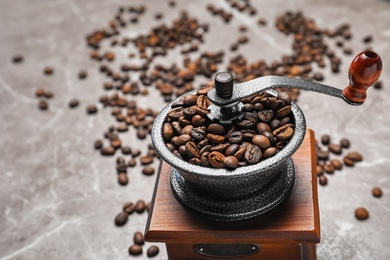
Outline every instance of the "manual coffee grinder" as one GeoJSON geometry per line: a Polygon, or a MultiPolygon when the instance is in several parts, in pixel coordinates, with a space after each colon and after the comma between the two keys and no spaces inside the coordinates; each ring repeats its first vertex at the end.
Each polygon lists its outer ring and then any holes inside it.
{"type": "MultiPolygon", "coordinates": [[[[307,128],[304,115],[298,105],[292,101],[291,108],[295,127],[294,133],[288,143],[278,153],[256,164],[240,167],[233,170],[210,168],[192,164],[177,157],[169,150],[164,141],[162,131],[164,123],[173,104],[183,97],[178,97],[166,106],[156,118],[152,132],[152,143],[162,160],[156,181],[154,193],[145,234],[146,242],[165,242],[169,259],[299,259],[316,259],[316,244],[320,242],[320,229],[317,190],[315,142],[313,131],[307,128]]],[[[208,108],[208,119],[223,125],[228,125],[243,118],[244,107],[240,100],[266,90],[272,95],[277,96],[276,87],[304,89],[340,98],[352,105],[360,105],[365,101],[367,89],[377,81],[381,73],[382,63],[379,55],[371,51],[364,51],[355,57],[349,68],[349,85],[343,90],[307,80],[277,76],[265,76],[235,85],[233,76],[226,72],[216,74],[214,82],[216,86],[207,93],[207,97],[212,103],[208,108]]]]}

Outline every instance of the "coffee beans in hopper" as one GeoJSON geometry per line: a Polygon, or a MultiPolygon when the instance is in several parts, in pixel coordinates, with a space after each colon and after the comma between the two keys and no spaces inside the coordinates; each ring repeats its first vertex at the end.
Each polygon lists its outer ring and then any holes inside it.
{"type": "Polygon", "coordinates": [[[279,93],[277,97],[271,95],[265,92],[241,100],[245,106],[243,119],[236,121],[230,126],[225,126],[210,120],[206,115],[210,112],[206,109],[211,102],[207,99],[207,91],[213,87],[211,82],[205,87],[195,94],[188,94],[172,105],[162,129],[163,138],[168,148],[177,156],[193,164],[208,167],[234,169],[241,166],[252,165],[273,156],[286,145],[294,133],[294,121],[291,110],[291,98],[285,93],[279,93]]]}

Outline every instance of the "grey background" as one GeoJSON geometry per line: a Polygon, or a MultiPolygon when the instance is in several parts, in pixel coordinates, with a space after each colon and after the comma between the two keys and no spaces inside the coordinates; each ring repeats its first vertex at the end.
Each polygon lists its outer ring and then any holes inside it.
{"type": "MultiPolygon", "coordinates": [[[[125,201],[150,200],[156,176],[142,176],[140,167],[129,171],[130,184],[124,187],[117,185],[114,158],[102,158],[93,148],[93,143],[114,121],[109,110],[100,108],[96,116],[86,116],[85,105],[97,103],[105,77],[98,72],[98,65],[89,59],[89,50],[85,43],[85,36],[93,30],[104,27],[113,16],[119,6],[143,3],[147,6],[146,14],[140,18],[140,24],[127,27],[126,34],[132,37],[160,23],[152,18],[155,13],[161,10],[167,23],[178,16],[178,11],[184,8],[201,21],[210,23],[210,32],[205,35],[205,43],[200,50],[226,50],[225,63],[234,55],[229,53],[228,47],[235,39],[240,24],[247,24],[250,42],[238,50],[252,61],[262,59],[271,61],[291,52],[291,39],[278,32],[273,24],[277,16],[288,10],[302,10],[306,16],[314,18],[319,26],[333,29],[344,22],[350,22],[353,38],[349,43],[356,54],[364,49],[361,39],[371,33],[375,39],[370,46],[382,56],[384,70],[381,78],[384,83],[383,90],[369,90],[367,100],[362,107],[352,107],[337,99],[312,93],[302,93],[298,101],[306,116],[308,126],[316,131],[317,137],[328,132],[336,142],[346,136],[352,140],[351,150],[361,151],[365,160],[352,168],[346,168],[330,177],[327,187],[319,187],[322,241],[317,247],[318,259],[390,259],[389,195],[390,141],[389,135],[390,61],[390,2],[381,0],[327,1],[302,0],[290,1],[252,1],[259,10],[255,18],[233,10],[234,17],[228,25],[206,11],[207,1],[177,1],[176,8],[169,8],[167,1],[67,0],[46,1],[40,0],[0,0],[0,246],[0,259],[129,259],[127,251],[135,231],[144,231],[147,214],[133,214],[126,225],[120,228],[114,226],[113,220],[125,201]],[[49,102],[50,109],[44,112],[38,110],[34,91],[38,86],[54,91],[55,97],[49,102]],[[354,219],[354,209],[364,205],[370,212],[370,218],[364,222],[354,219]],[[81,99],[81,106],[71,111],[66,104],[73,96],[81,99]],[[25,61],[17,66],[11,62],[12,55],[19,53],[25,55],[25,61]],[[379,200],[371,195],[371,189],[376,186],[382,187],[384,194],[379,200]],[[44,66],[54,66],[55,74],[49,77],[41,75],[44,66]],[[85,68],[90,76],[81,82],[76,73],[85,68]],[[260,16],[268,21],[268,26],[260,27],[255,23],[260,16]]],[[[326,77],[325,84],[341,88],[346,85],[349,62],[353,57],[342,55],[343,61],[340,74],[331,74],[329,66],[323,71],[326,77]]],[[[137,101],[140,107],[161,109],[164,103],[152,86],[149,96],[138,96],[137,101]]],[[[145,151],[149,141],[138,143],[133,130],[122,135],[122,140],[145,151]]],[[[179,57],[180,48],[175,48],[167,57],[157,59],[163,62],[181,61],[179,57]]],[[[127,50],[116,48],[118,60],[126,60],[127,50]]],[[[167,259],[163,244],[158,244],[161,251],[156,259],[167,259]]],[[[218,5],[227,8],[227,1],[218,1],[218,5]]],[[[202,76],[196,82],[206,82],[202,76]]],[[[138,259],[147,258],[145,254],[138,259]]]]}

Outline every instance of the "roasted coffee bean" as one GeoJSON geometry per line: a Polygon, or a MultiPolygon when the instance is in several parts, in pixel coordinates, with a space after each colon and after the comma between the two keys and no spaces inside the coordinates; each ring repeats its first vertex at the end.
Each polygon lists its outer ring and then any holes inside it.
{"type": "Polygon", "coordinates": [[[323,175],[324,170],[322,166],[321,165],[317,165],[316,168],[316,175],[319,176],[323,175]]]}
{"type": "Polygon", "coordinates": [[[148,165],[152,163],[153,163],[153,156],[145,155],[144,155],[140,157],[140,161],[142,165],[148,165]]]}
{"type": "Polygon", "coordinates": [[[221,143],[223,144],[219,144],[210,148],[211,153],[213,151],[217,151],[224,154],[226,150],[230,144],[228,143],[221,143]]]}
{"type": "Polygon", "coordinates": [[[291,98],[289,94],[285,92],[278,92],[277,97],[279,100],[283,101],[286,105],[290,105],[291,103],[291,98]]]}
{"type": "Polygon", "coordinates": [[[221,153],[216,151],[209,153],[208,158],[210,165],[215,168],[221,168],[225,167],[224,160],[225,160],[225,156],[221,153]]]}
{"type": "Polygon", "coordinates": [[[263,154],[262,158],[265,159],[266,159],[273,156],[274,155],[278,152],[278,149],[274,147],[270,147],[266,149],[263,153],[263,154]]]}
{"type": "Polygon", "coordinates": [[[123,158],[119,157],[117,158],[117,164],[116,169],[118,173],[126,173],[127,171],[127,165],[124,160],[123,158]],[[120,162],[118,162],[119,159],[120,162]]]}
{"type": "Polygon", "coordinates": [[[209,159],[208,157],[210,153],[210,152],[207,151],[202,153],[200,158],[201,162],[201,165],[207,167],[211,166],[210,165],[209,159]]]}
{"type": "Polygon", "coordinates": [[[345,157],[354,162],[358,162],[363,160],[363,158],[361,154],[357,152],[351,152],[349,153],[345,156],[345,157]]]}
{"type": "Polygon", "coordinates": [[[232,144],[228,146],[225,151],[225,156],[229,156],[233,155],[239,150],[240,146],[241,145],[236,144],[232,144]]]}
{"type": "Polygon", "coordinates": [[[206,138],[212,142],[210,143],[216,144],[220,144],[224,142],[225,141],[225,137],[221,135],[209,134],[207,134],[206,138]]]}
{"type": "Polygon", "coordinates": [[[271,129],[269,125],[265,123],[261,122],[262,123],[258,123],[256,126],[257,130],[261,135],[264,132],[271,132],[271,129]]]}
{"type": "Polygon", "coordinates": [[[342,152],[342,147],[340,145],[334,144],[329,144],[328,146],[328,150],[333,153],[337,155],[340,155],[342,152]]]}
{"type": "Polygon", "coordinates": [[[128,213],[126,212],[122,212],[120,213],[116,216],[114,222],[115,220],[115,225],[118,226],[122,226],[126,224],[128,220],[128,213]]]}
{"type": "Polygon", "coordinates": [[[129,202],[124,203],[122,207],[123,212],[125,212],[130,215],[131,214],[134,212],[135,208],[135,206],[133,202],[129,201],[129,202]]]}
{"type": "Polygon", "coordinates": [[[320,160],[328,160],[329,158],[329,152],[324,150],[317,150],[317,159],[320,160]]]}
{"type": "Polygon", "coordinates": [[[120,185],[124,185],[123,186],[128,184],[128,177],[126,173],[124,172],[120,172],[118,175],[118,182],[120,185]]]}
{"type": "Polygon", "coordinates": [[[174,145],[177,147],[182,146],[180,145],[185,145],[187,143],[191,141],[191,136],[186,134],[182,134],[184,135],[180,135],[177,139],[174,145]]]}
{"type": "Polygon", "coordinates": [[[43,73],[46,75],[52,75],[54,72],[54,68],[49,66],[47,67],[46,67],[43,69],[43,73]]]}
{"type": "Polygon", "coordinates": [[[229,134],[228,139],[228,141],[232,144],[238,144],[242,142],[243,138],[243,136],[241,132],[239,131],[233,131],[233,132],[229,134]]]}
{"type": "Polygon", "coordinates": [[[274,135],[270,132],[265,131],[261,133],[262,135],[266,136],[269,140],[271,145],[273,144],[275,140],[274,135]]]}
{"type": "Polygon", "coordinates": [[[245,155],[245,161],[249,164],[255,164],[259,162],[262,156],[262,153],[259,147],[251,144],[246,150],[245,155]]]}
{"type": "Polygon", "coordinates": [[[115,154],[115,149],[112,147],[104,147],[100,149],[101,153],[101,155],[110,156],[115,154]]]}
{"type": "Polygon", "coordinates": [[[190,106],[192,107],[187,107],[183,109],[183,111],[184,117],[190,120],[191,120],[194,115],[196,115],[197,110],[196,109],[194,106],[190,106]]]}
{"type": "Polygon", "coordinates": [[[274,112],[271,110],[262,110],[264,111],[259,111],[258,114],[259,119],[263,122],[270,122],[274,116],[274,112]]]}
{"type": "Polygon", "coordinates": [[[355,217],[359,220],[365,220],[369,218],[369,212],[366,208],[362,207],[360,207],[355,210],[355,217]]]}
{"type": "Polygon", "coordinates": [[[349,167],[353,167],[354,165],[354,161],[346,157],[344,157],[343,160],[344,164],[349,167]]]}
{"type": "Polygon", "coordinates": [[[88,114],[95,114],[97,111],[97,106],[95,105],[88,105],[86,108],[88,114]]]}
{"type": "Polygon", "coordinates": [[[119,124],[117,128],[118,133],[119,132],[123,132],[128,131],[128,127],[127,124],[119,124]]]}
{"type": "Polygon", "coordinates": [[[269,139],[266,136],[262,135],[255,135],[252,140],[252,143],[256,145],[262,149],[264,150],[271,146],[269,139]]]}
{"type": "Polygon", "coordinates": [[[342,148],[348,148],[350,147],[350,143],[349,139],[344,138],[340,140],[340,144],[342,148]]]}
{"type": "Polygon", "coordinates": [[[321,142],[323,145],[327,145],[331,143],[330,142],[331,139],[329,135],[326,134],[321,137],[321,142]]]}
{"type": "Polygon", "coordinates": [[[135,245],[143,245],[145,243],[144,236],[141,232],[137,231],[139,232],[135,232],[133,236],[133,241],[135,245]]]}
{"type": "Polygon", "coordinates": [[[207,107],[212,103],[208,100],[207,96],[203,95],[200,95],[197,99],[196,105],[201,108],[205,109],[209,108],[207,107]]]}
{"type": "Polygon", "coordinates": [[[172,109],[171,109],[169,113],[168,112],[168,117],[172,120],[178,120],[180,116],[184,116],[183,107],[177,107],[172,109]]]}
{"type": "Polygon", "coordinates": [[[74,98],[70,100],[68,104],[68,105],[70,108],[74,108],[78,106],[79,104],[79,100],[75,98],[74,98]]]}
{"type": "Polygon", "coordinates": [[[21,55],[15,55],[12,57],[12,61],[15,63],[21,63],[24,59],[25,58],[21,55]]]}
{"type": "Polygon", "coordinates": [[[189,142],[185,144],[185,150],[187,155],[191,158],[200,158],[200,153],[198,149],[196,144],[193,142],[189,142]]]}
{"type": "Polygon", "coordinates": [[[280,140],[287,140],[293,135],[294,131],[292,127],[285,125],[276,129],[272,132],[275,137],[280,140]]]}
{"type": "Polygon", "coordinates": [[[200,141],[204,139],[206,135],[206,130],[205,132],[202,128],[196,127],[198,128],[194,128],[190,131],[190,135],[194,140],[199,142],[200,141]]]}
{"type": "Polygon", "coordinates": [[[45,95],[45,89],[41,88],[37,88],[35,91],[35,96],[38,97],[44,97],[45,95]]]}
{"type": "Polygon", "coordinates": [[[112,147],[116,149],[117,149],[122,146],[120,145],[122,144],[120,139],[114,139],[110,141],[111,148],[112,147]]]}
{"type": "Polygon", "coordinates": [[[132,149],[131,154],[133,158],[134,158],[140,155],[141,153],[142,152],[138,149],[132,149]]]}
{"type": "Polygon", "coordinates": [[[336,159],[332,159],[330,163],[331,163],[331,165],[335,168],[333,169],[340,170],[341,170],[343,166],[342,162],[340,160],[336,159]]]}
{"type": "Polygon", "coordinates": [[[136,166],[136,160],[134,159],[130,159],[127,164],[129,166],[127,167],[132,167],[136,166]]]}
{"type": "Polygon", "coordinates": [[[195,105],[196,105],[198,97],[198,95],[191,94],[187,94],[187,95],[183,97],[182,101],[183,101],[184,106],[189,107],[195,105]]]}
{"type": "Polygon", "coordinates": [[[227,156],[226,158],[225,156],[224,162],[225,166],[229,169],[233,169],[237,168],[239,164],[238,159],[234,156],[227,156]]]}
{"type": "Polygon", "coordinates": [[[88,75],[86,71],[85,70],[81,70],[78,75],[79,78],[81,79],[85,79],[88,75]]]}
{"type": "Polygon", "coordinates": [[[131,148],[128,146],[122,146],[121,149],[122,154],[126,155],[131,154],[131,148]]]}
{"type": "Polygon", "coordinates": [[[374,197],[380,198],[382,195],[382,189],[378,187],[374,187],[376,188],[373,188],[372,193],[374,197]]]}
{"type": "Polygon", "coordinates": [[[327,182],[327,177],[325,175],[321,175],[320,177],[319,175],[319,183],[322,187],[323,186],[327,185],[328,181],[327,182]]]}
{"type": "Polygon", "coordinates": [[[323,167],[326,173],[330,174],[334,173],[334,168],[332,164],[325,164],[324,167],[323,167]]]}
{"type": "Polygon", "coordinates": [[[98,140],[95,140],[94,144],[94,148],[97,149],[101,149],[103,145],[103,141],[100,139],[96,139],[98,140]]]}
{"type": "Polygon", "coordinates": [[[255,127],[255,123],[253,121],[244,119],[245,120],[239,121],[241,122],[236,123],[237,127],[239,127],[241,129],[253,129],[255,127]]]}
{"type": "Polygon", "coordinates": [[[133,245],[129,247],[128,251],[130,255],[135,255],[133,256],[140,255],[142,254],[142,247],[139,245],[133,245]]]}
{"type": "Polygon", "coordinates": [[[137,131],[137,137],[142,140],[146,138],[147,134],[147,131],[145,129],[141,128],[140,127],[137,131]]]}
{"type": "Polygon", "coordinates": [[[47,110],[49,106],[48,102],[47,102],[44,100],[40,100],[38,104],[39,108],[42,110],[47,110]]]}
{"type": "Polygon", "coordinates": [[[280,109],[276,112],[276,116],[279,118],[282,118],[287,116],[291,114],[291,106],[288,105],[280,109]]]}
{"type": "Polygon", "coordinates": [[[374,89],[377,89],[378,90],[383,88],[382,80],[381,82],[380,80],[378,81],[373,85],[374,89]]]}
{"type": "Polygon", "coordinates": [[[271,121],[269,125],[271,128],[271,130],[274,130],[282,126],[282,123],[279,121],[281,120],[275,119],[271,121]]]}
{"type": "Polygon", "coordinates": [[[206,123],[206,119],[203,117],[199,115],[194,115],[191,121],[191,122],[194,127],[202,126],[206,123]]]}
{"type": "Polygon", "coordinates": [[[182,128],[182,130],[180,134],[183,134],[192,135],[190,134],[192,129],[193,129],[193,126],[191,125],[186,125],[186,126],[182,128]]]}
{"type": "Polygon", "coordinates": [[[202,154],[206,152],[210,152],[210,150],[212,147],[212,145],[207,145],[203,147],[202,147],[199,152],[201,153],[199,154],[202,154]]]}
{"type": "Polygon", "coordinates": [[[323,73],[319,72],[315,72],[317,73],[314,73],[313,78],[314,80],[319,81],[320,81],[320,82],[324,80],[324,76],[323,73]]]}
{"type": "Polygon", "coordinates": [[[138,213],[143,213],[145,210],[146,204],[144,200],[138,200],[135,205],[135,211],[138,213]]]}
{"type": "Polygon", "coordinates": [[[159,251],[159,248],[156,246],[150,246],[147,251],[147,256],[149,257],[153,257],[157,255],[158,255],[159,251]]]}
{"type": "Polygon", "coordinates": [[[154,174],[155,172],[154,168],[152,167],[145,167],[142,171],[143,174],[147,176],[150,176],[154,174]]]}
{"type": "Polygon", "coordinates": [[[207,132],[211,133],[212,134],[220,135],[224,134],[225,130],[224,126],[216,123],[214,123],[210,124],[207,128],[207,132]]]}
{"type": "Polygon", "coordinates": [[[174,131],[174,133],[179,134],[181,133],[182,129],[182,128],[179,122],[175,121],[173,122],[172,123],[172,127],[174,131]]]}

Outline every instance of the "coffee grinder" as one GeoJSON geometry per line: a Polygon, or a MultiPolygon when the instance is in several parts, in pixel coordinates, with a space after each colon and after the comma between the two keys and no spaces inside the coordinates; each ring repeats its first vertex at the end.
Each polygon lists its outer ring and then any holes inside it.
{"type": "MultiPolygon", "coordinates": [[[[285,147],[273,156],[256,164],[237,168],[233,170],[210,168],[192,164],[177,157],[167,148],[162,135],[162,128],[173,103],[182,98],[178,97],[166,106],[156,118],[152,132],[152,142],[162,160],[156,181],[154,193],[145,234],[146,241],[166,243],[169,259],[213,259],[217,258],[242,259],[316,259],[315,245],[320,242],[320,228],[317,189],[315,144],[313,131],[306,128],[304,114],[296,103],[292,101],[291,108],[295,124],[294,134],[285,147]]],[[[365,101],[367,89],[377,81],[381,73],[382,65],[380,56],[372,51],[363,51],[354,58],[349,69],[349,84],[344,90],[307,80],[277,76],[265,76],[235,85],[233,76],[228,72],[217,73],[214,80],[215,87],[208,92],[207,97],[212,103],[208,108],[208,118],[223,125],[228,125],[243,118],[243,108],[242,99],[266,90],[272,95],[277,95],[275,87],[294,88],[312,91],[340,98],[351,105],[361,105],[365,101]]]]}

